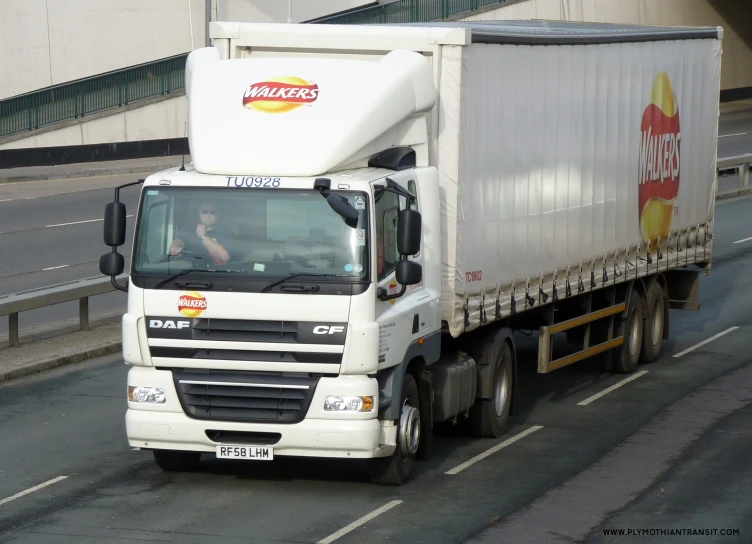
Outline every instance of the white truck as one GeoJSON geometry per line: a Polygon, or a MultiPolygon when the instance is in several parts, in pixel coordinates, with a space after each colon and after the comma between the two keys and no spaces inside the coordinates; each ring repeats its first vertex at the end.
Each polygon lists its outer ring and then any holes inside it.
{"type": "Polygon", "coordinates": [[[477,437],[500,437],[519,396],[514,331],[533,329],[539,338],[538,371],[543,374],[598,353],[610,371],[627,373],[658,358],[669,329],[669,308],[698,309],[699,273],[711,264],[722,28],[670,28],[528,21],[380,26],[344,26],[211,23],[212,47],[192,51],[185,66],[191,164],[149,175],[143,182],[127,287],[115,279],[124,271],[125,207],[117,195],[105,212],[104,238],[111,251],[101,257],[100,268],[129,298],[122,324],[124,361],[129,365],[126,428],[130,446],[151,450],[164,470],[194,470],[202,455],[261,461],[284,455],[367,459],[373,481],[398,486],[409,478],[413,461],[430,456],[432,429],[438,422],[455,421],[477,437]],[[565,334],[571,348],[556,359],[551,340],[565,334]]]}

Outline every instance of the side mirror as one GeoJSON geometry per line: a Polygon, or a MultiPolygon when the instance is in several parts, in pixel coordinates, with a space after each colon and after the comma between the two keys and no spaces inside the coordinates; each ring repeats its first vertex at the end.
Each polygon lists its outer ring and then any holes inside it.
{"type": "Polygon", "coordinates": [[[112,247],[117,247],[123,245],[125,241],[126,221],[126,206],[121,202],[115,201],[107,204],[105,210],[103,231],[105,244],[112,247]]]}
{"type": "Polygon", "coordinates": [[[327,202],[333,210],[347,221],[351,222],[357,220],[359,216],[359,212],[342,197],[335,193],[330,193],[327,197],[327,202]]]}
{"type": "Polygon", "coordinates": [[[124,257],[115,251],[113,251],[105,254],[100,257],[99,266],[101,273],[107,276],[114,277],[118,276],[124,272],[124,257]]]}
{"type": "MultiPolygon", "coordinates": [[[[414,255],[420,252],[421,232],[421,213],[412,209],[405,209],[400,211],[398,216],[397,239],[398,252],[402,255],[414,255]]],[[[405,283],[397,279],[401,283],[405,283]]]]}
{"type": "Polygon", "coordinates": [[[416,285],[422,280],[422,266],[414,261],[404,260],[400,260],[397,264],[395,275],[397,282],[405,286],[416,285]]]}

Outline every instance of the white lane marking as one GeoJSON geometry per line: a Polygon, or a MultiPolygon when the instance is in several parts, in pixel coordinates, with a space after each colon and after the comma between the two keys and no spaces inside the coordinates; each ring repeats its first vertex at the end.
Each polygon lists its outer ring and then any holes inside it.
{"type": "Polygon", "coordinates": [[[588,398],[578,403],[578,406],[585,406],[598,399],[632,381],[648,373],[648,371],[639,371],[633,375],[604,390],[603,391],[588,398]]]}
{"type": "Polygon", "coordinates": [[[4,202],[11,201],[14,199],[0,199],[0,202],[4,202]]]}
{"type": "MultiPolygon", "coordinates": [[[[102,221],[105,219],[101,218],[99,219],[85,220],[81,221],[65,223],[60,224],[46,225],[45,228],[49,228],[74,225],[88,223],[102,221]]],[[[135,216],[133,214],[131,215],[127,215],[126,218],[130,218],[135,216]]]]}
{"type": "Polygon", "coordinates": [[[94,222],[103,221],[103,218],[99,219],[96,219],[88,220],[73,222],[58,224],[48,225],[44,228],[48,228],[66,226],[80,224],[94,222]]]}
{"type": "Polygon", "coordinates": [[[743,239],[733,242],[733,244],[737,244],[749,241],[752,241],[752,237],[747,238],[743,239]]]}
{"type": "Polygon", "coordinates": [[[39,490],[53,484],[68,478],[68,476],[60,476],[53,479],[33,487],[1,500],[0,501],[0,506],[1,506],[9,502],[29,494],[39,490]]]}
{"type": "Polygon", "coordinates": [[[44,268],[43,271],[48,271],[68,267],[71,265],[61,265],[52,267],[46,268],[44,268]]]}
{"type": "Polygon", "coordinates": [[[733,134],[729,134],[721,135],[717,136],[720,138],[724,137],[728,137],[745,135],[748,133],[735,133],[733,134]]]}
{"type": "Polygon", "coordinates": [[[345,535],[369,521],[395,507],[403,502],[400,500],[394,500],[355,521],[345,527],[323,539],[317,542],[316,544],[329,544],[345,535]]]}
{"type": "Polygon", "coordinates": [[[673,355],[674,359],[680,357],[695,350],[700,347],[709,343],[739,328],[738,326],[733,326],[728,329],[717,334],[677,354],[673,355]]]}
{"type": "Polygon", "coordinates": [[[543,428],[543,426],[534,426],[518,434],[495,446],[478,455],[450,470],[444,473],[448,475],[454,475],[493,454],[527,436],[543,428]]]}

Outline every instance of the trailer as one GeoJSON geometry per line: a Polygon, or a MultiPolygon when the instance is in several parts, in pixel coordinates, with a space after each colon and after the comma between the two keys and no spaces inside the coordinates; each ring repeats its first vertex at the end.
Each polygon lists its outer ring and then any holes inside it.
{"type": "MultiPolygon", "coordinates": [[[[123,317],[123,356],[129,366],[126,426],[130,446],[151,450],[164,470],[192,470],[204,454],[259,461],[285,455],[368,459],[373,481],[398,486],[409,479],[413,461],[430,456],[433,425],[453,420],[478,437],[501,437],[519,396],[514,331],[538,332],[538,372],[547,373],[589,357],[600,356],[609,371],[627,373],[660,357],[669,331],[669,309],[699,310],[699,273],[709,273],[712,259],[722,29],[509,21],[352,26],[211,23],[213,46],[190,53],[186,68],[191,164],[150,175],[143,182],[128,285],[129,309],[123,317]],[[555,359],[553,340],[564,336],[575,347],[555,359]]],[[[117,248],[124,243],[125,209],[117,191],[105,214],[105,243],[112,248],[100,261],[100,270],[114,279],[125,267],[117,248]]]]}

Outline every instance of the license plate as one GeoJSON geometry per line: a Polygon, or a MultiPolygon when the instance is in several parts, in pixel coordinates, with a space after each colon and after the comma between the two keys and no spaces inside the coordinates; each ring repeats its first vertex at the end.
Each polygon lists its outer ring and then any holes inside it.
{"type": "Polygon", "coordinates": [[[254,460],[267,461],[273,460],[273,448],[266,446],[240,445],[222,445],[216,447],[216,454],[217,458],[254,460]]]}

